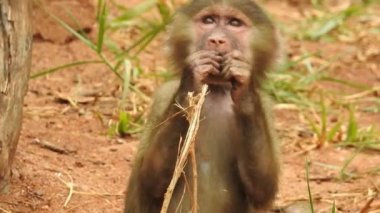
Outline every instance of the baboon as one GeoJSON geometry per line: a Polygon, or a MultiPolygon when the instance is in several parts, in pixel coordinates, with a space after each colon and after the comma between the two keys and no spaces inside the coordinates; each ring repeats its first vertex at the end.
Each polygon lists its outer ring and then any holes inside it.
{"type": "Polygon", "coordinates": [[[269,209],[277,193],[279,169],[277,148],[270,123],[269,109],[265,104],[265,97],[262,87],[267,72],[277,60],[279,49],[279,43],[276,29],[270,20],[258,5],[251,0],[194,0],[178,10],[169,29],[170,33],[168,41],[170,56],[175,68],[178,72],[179,79],[164,84],[156,93],[146,129],[136,157],[128,188],[125,213],[155,213],[160,211],[166,190],[172,177],[179,149],[180,139],[185,137],[189,124],[178,105],[186,108],[188,92],[199,93],[203,84],[207,84],[209,88],[201,113],[201,120],[195,143],[195,148],[198,176],[198,206],[192,206],[191,180],[192,170],[190,162],[184,169],[184,174],[176,185],[168,212],[188,212],[195,208],[200,212],[211,213],[229,213],[260,212],[269,209]]]}

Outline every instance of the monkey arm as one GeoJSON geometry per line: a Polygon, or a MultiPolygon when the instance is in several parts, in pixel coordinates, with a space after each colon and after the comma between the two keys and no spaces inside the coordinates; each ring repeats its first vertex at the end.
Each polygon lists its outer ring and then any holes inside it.
{"type": "Polygon", "coordinates": [[[153,196],[159,198],[163,196],[169,183],[173,173],[176,160],[178,153],[178,148],[182,132],[184,132],[184,126],[186,126],[187,122],[184,117],[182,118],[174,118],[173,121],[169,121],[157,130],[156,133],[152,132],[151,139],[152,146],[149,147],[146,153],[142,162],[141,169],[141,173],[142,182],[143,186],[146,190],[151,192],[153,196]]]}
{"type": "MultiPolygon", "coordinates": [[[[182,94],[178,88],[178,82],[173,82],[165,85],[157,92],[150,117],[150,124],[141,145],[143,150],[141,162],[141,169],[138,175],[140,180],[141,185],[144,189],[144,191],[151,193],[150,195],[156,198],[162,198],[171,179],[178,154],[180,140],[186,133],[188,127],[188,123],[184,115],[184,114],[178,106],[175,106],[177,100],[184,100],[178,97],[182,94]]],[[[179,102],[178,104],[182,105],[183,103],[179,102]]]]}
{"type": "Polygon", "coordinates": [[[250,89],[247,91],[253,91],[253,94],[246,93],[242,98],[241,103],[235,108],[243,137],[239,144],[238,167],[241,180],[244,186],[245,192],[249,200],[254,204],[254,208],[265,208],[271,205],[277,191],[278,175],[278,154],[276,148],[267,113],[266,113],[261,94],[257,90],[250,89]]]}

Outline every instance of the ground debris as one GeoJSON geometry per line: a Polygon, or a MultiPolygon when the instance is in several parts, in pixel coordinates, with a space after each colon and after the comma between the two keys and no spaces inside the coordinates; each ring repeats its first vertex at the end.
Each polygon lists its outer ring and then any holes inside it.
{"type": "Polygon", "coordinates": [[[42,141],[39,139],[35,139],[31,142],[34,144],[35,144],[39,145],[42,148],[55,152],[61,154],[68,155],[75,152],[76,151],[68,150],[57,145],[46,141],[42,141]]]}

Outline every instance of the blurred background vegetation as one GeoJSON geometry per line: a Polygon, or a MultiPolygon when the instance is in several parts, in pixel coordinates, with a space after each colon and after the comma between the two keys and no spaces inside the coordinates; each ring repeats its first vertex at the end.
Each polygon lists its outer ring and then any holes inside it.
{"type": "MultiPolygon", "coordinates": [[[[295,42],[334,43],[358,43],[365,33],[380,37],[380,28],[370,26],[372,22],[380,21],[375,12],[379,2],[375,0],[351,1],[345,4],[334,7],[329,5],[329,1],[318,0],[306,1],[288,1],[292,4],[296,5],[303,4],[301,8],[308,8],[301,12],[305,17],[290,25],[273,18],[284,35],[285,57],[278,69],[271,72],[265,88],[274,101],[276,109],[295,109],[299,111],[302,119],[307,127],[307,134],[311,134],[313,138],[313,148],[319,148],[326,144],[336,144],[340,146],[352,146],[360,148],[380,150],[380,136],[379,131],[375,124],[359,122],[361,113],[380,113],[380,87],[344,78],[338,75],[333,74],[341,59],[339,50],[331,57],[325,55],[317,48],[313,51],[291,47],[295,42]]],[[[59,71],[64,72],[67,68],[94,63],[104,64],[119,79],[122,90],[120,97],[119,111],[118,119],[110,123],[109,128],[110,135],[127,135],[139,133],[142,129],[146,116],[147,107],[151,97],[135,85],[140,81],[147,81],[152,82],[154,88],[160,82],[174,78],[170,68],[157,67],[157,72],[152,72],[144,69],[140,55],[148,50],[151,43],[157,41],[165,43],[165,30],[173,15],[173,10],[187,1],[153,0],[142,1],[136,7],[128,7],[119,4],[114,1],[97,0],[96,35],[91,37],[80,26],[74,27],[61,19],[51,12],[46,13],[76,38],[80,40],[97,55],[97,60],[79,61],[47,69],[34,71],[31,77],[36,78],[52,74],[59,71]],[[132,94],[136,95],[137,99],[132,100],[128,97],[132,94]]],[[[355,59],[364,62],[371,57],[372,52],[364,52],[355,59]]],[[[71,18],[73,23],[79,25],[80,21],[66,11],[71,18]]],[[[379,67],[375,67],[375,72],[379,72],[379,67]]],[[[164,52],[164,48],[157,50],[164,52]]]]}

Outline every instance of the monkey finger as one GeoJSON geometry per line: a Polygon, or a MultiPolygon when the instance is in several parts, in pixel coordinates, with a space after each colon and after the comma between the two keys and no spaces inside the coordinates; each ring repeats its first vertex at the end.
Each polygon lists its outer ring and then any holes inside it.
{"type": "Polygon", "coordinates": [[[210,55],[207,57],[205,58],[209,58],[215,61],[219,64],[221,64],[223,61],[223,57],[219,55],[210,55]]]}
{"type": "Polygon", "coordinates": [[[224,60],[221,65],[222,69],[222,73],[223,73],[227,72],[232,65],[232,59],[230,58],[228,58],[224,60]]]}
{"type": "Polygon", "coordinates": [[[240,61],[234,61],[234,62],[230,64],[230,72],[234,75],[239,75],[239,73],[250,76],[249,75],[251,74],[251,67],[250,65],[240,61]]]}
{"type": "Polygon", "coordinates": [[[250,64],[243,61],[238,60],[234,59],[229,59],[223,63],[222,66],[222,75],[226,75],[227,72],[233,67],[238,68],[244,70],[245,70],[249,73],[251,67],[250,64]]]}
{"type": "Polygon", "coordinates": [[[187,58],[186,61],[189,62],[199,59],[203,58],[207,58],[210,54],[209,51],[201,50],[190,54],[187,58]]]}
{"type": "Polygon", "coordinates": [[[231,66],[240,68],[245,69],[249,71],[251,69],[251,65],[248,63],[244,61],[233,59],[230,62],[231,66]]]}
{"type": "Polygon", "coordinates": [[[239,60],[244,62],[249,63],[249,60],[245,57],[244,56],[241,51],[235,50],[231,52],[225,55],[224,54],[224,59],[227,60],[227,59],[230,60],[239,60]]]}
{"type": "Polygon", "coordinates": [[[205,64],[200,66],[195,69],[195,75],[200,75],[202,79],[203,78],[207,78],[210,75],[217,75],[219,73],[218,69],[217,69],[213,66],[209,64],[205,64]]]}
{"type": "Polygon", "coordinates": [[[200,58],[216,58],[220,59],[218,58],[222,59],[224,57],[220,55],[217,51],[211,50],[201,50],[195,53],[193,54],[195,54],[200,58]]]}
{"type": "Polygon", "coordinates": [[[186,60],[187,64],[194,64],[194,62],[196,62],[202,59],[211,59],[219,63],[223,60],[223,57],[219,55],[216,51],[210,51],[203,50],[196,52],[190,55],[186,60]]]}
{"type": "Polygon", "coordinates": [[[209,58],[204,58],[206,59],[199,59],[194,61],[194,65],[197,66],[204,65],[208,64],[211,65],[217,69],[219,69],[221,66],[218,62],[209,58]]]}
{"type": "Polygon", "coordinates": [[[243,85],[247,84],[248,81],[250,77],[250,71],[242,68],[235,67],[231,67],[230,72],[229,79],[234,81],[238,83],[238,85],[243,85]]]}
{"type": "Polygon", "coordinates": [[[205,54],[206,56],[204,57],[211,58],[216,61],[220,63],[223,61],[223,56],[219,53],[215,51],[209,51],[205,54]]]}
{"type": "Polygon", "coordinates": [[[220,75],[224,77],[226,79],[230,78],[229,77],[230,70],[231,68],[231,64],[227,63],[228,64],[223,64],[222,67],[222,71],[221,69],[220,75]]]}
{"type": "Polygon", "coordinates": [[[195,70],[198,67],[204,65],[210,65],[214,67],[216,69],[222,69],[219,67],[221,67],[220,63],[219,63],[216,61],[210,58],[198,59],[199,58],[195,59],[194,60],[189,62],[190,68],[191,70],[195,70]]]}
{"type": "Polygon", "coordinates": [[[239,66],[243,66],[243,64],[245,64],[244,66],[249,67],[250,65],[250,63],[246,60],[243,58],[239,58],[227,57],[229,58],[225,58],[222,64],[222,66],[223,66],[227,64],[233,64],[234,67],[234,64],[238,64],[239,66]]]}
{"type": "Polygon", "coordinates": [[[202,53],[202,51],[199,51],[197,52],[192,53],[186,58],[186,62],[190,64],[191,62],[204,57],[201,57],[206,54],[202,53]]]}

